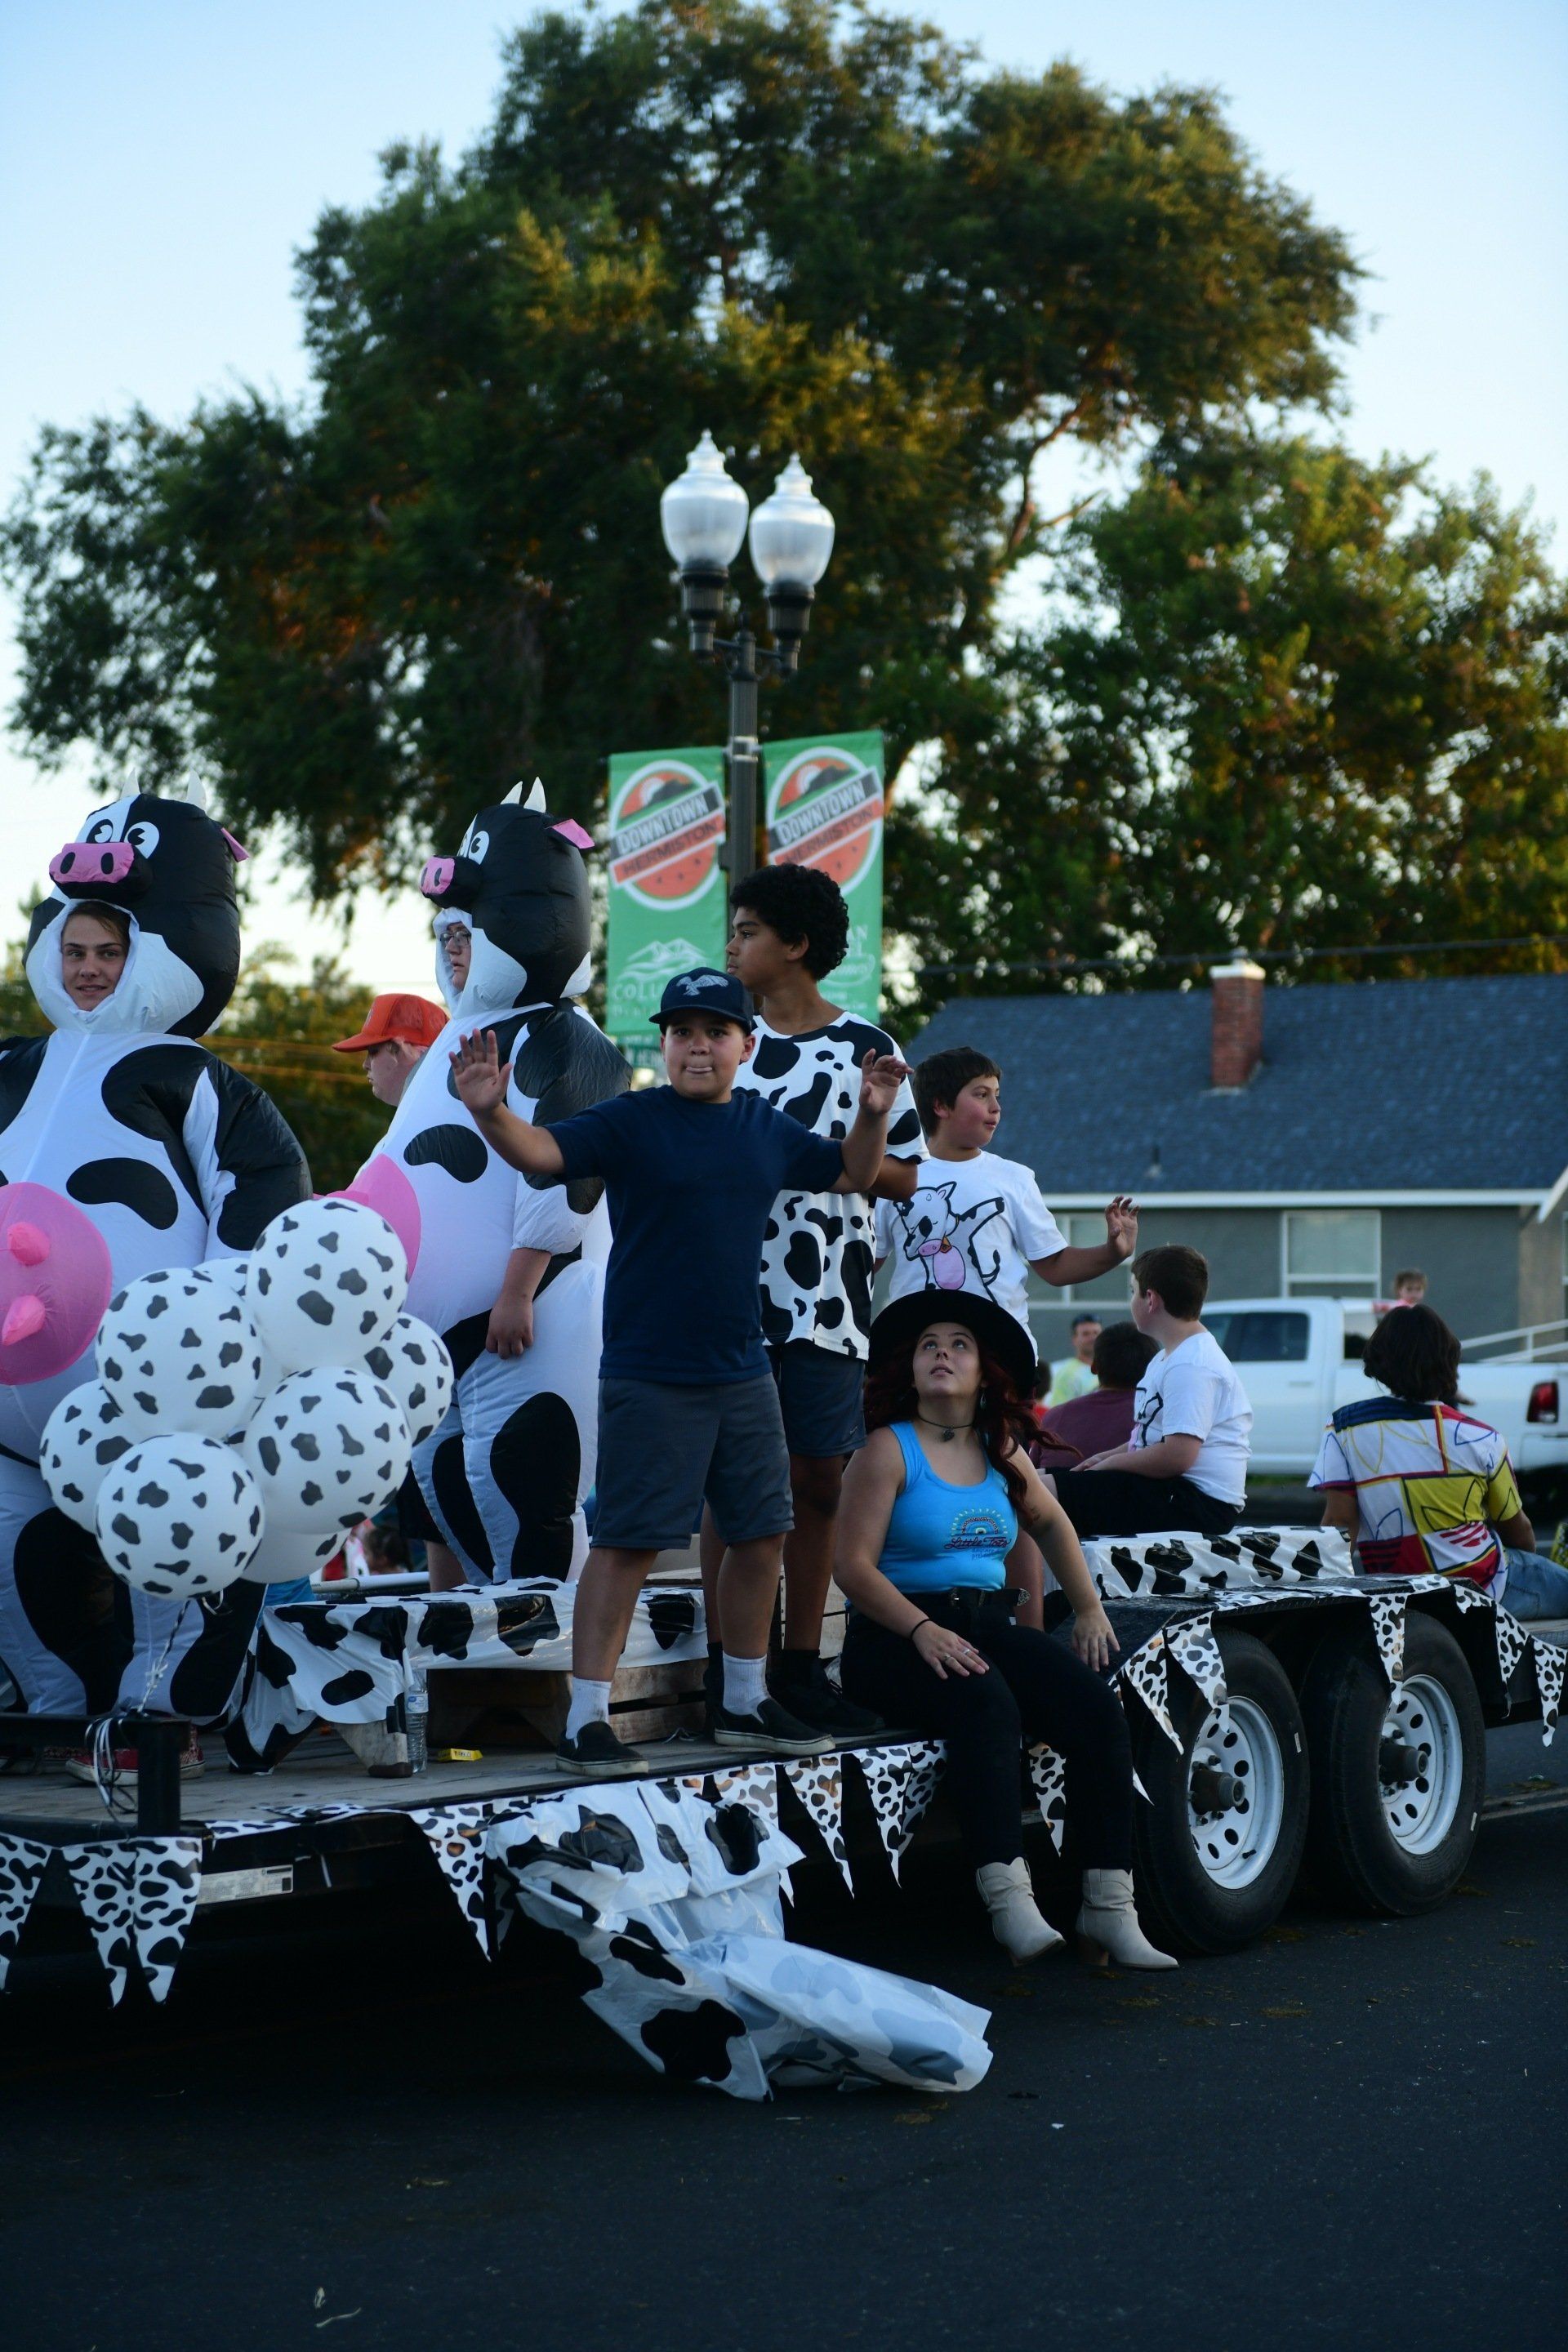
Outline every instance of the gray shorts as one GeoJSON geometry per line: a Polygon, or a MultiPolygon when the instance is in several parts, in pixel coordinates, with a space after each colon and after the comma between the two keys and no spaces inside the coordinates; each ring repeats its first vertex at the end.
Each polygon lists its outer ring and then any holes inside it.
{"type": "Polygon", "coordinates": [[[730,1545],[781,1535],[794,1527],[788,1464],[778,1392],[770,1373],[739,1383],[694,1387],[613,1377],[600,1381],[595,1546],[631,1549],[678,1549],[689,1546],[706,1498],[721,1538],[730,1545]]]}

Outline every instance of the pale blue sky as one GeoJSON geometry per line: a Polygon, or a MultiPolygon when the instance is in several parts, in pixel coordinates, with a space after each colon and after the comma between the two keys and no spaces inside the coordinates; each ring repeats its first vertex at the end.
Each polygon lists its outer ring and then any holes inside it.
{"type": "MultiPolygon", "coordinates": [[[[488,117],[501,31],[527,14],[470,0],[5,0],[0,11],[0,482],[8,493],[40,421],[71,422],[137,399],[174,417],[202,394],[248,380],[294,394],[304,383],[290,260],[325,202],[361,202],[376,185],[375,152],[395,138],[434,137],[460,151],[488,117]]],[[[1219,87],[1237,127],[1263,162],[1346,233],[1368,270],[1367,322],[1349,360],[1349,437],[1359,449],[1430,453],[1441,476],[1460,481],[1485,467],[1512,499],[1532,492],[1542,518],[1568,517],[1568,443],[1562,415],[1568,364],[1568,16],[1559,0],[1494,0],[1486,11],[1444,0],[1324,0],[1311,12],[1220,0],[1183,6],[1126,0],[1094,21],[1052,0],[938,0],[918,11],[996,62],[1037,68],[1063,53],[1120,91],[1172,80],[1219,87]]],[[[79,781],[44,786],[9,747],[0,753],[0,789],[17,882],[37,872],[87,805],[79,781]]],[[[349,958],[376,985],[429,985],[416,904],[356,918],[349,958]]],[[[308,936],[278,853],[267,853],[249,935],[308,936]]]]}

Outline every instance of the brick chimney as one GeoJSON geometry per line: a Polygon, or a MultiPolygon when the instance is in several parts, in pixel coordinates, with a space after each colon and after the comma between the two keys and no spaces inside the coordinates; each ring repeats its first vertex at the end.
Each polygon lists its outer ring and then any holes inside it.
{"type": "Polygon", "coordinates": [[[1264,971],[1238,950],[1230,964],[1211,968],[1212,998],[1211,1055],[1211,1087],[1216,1091],[1239,1092],[1249,1084],[1262,1060],[1264,971]]]}

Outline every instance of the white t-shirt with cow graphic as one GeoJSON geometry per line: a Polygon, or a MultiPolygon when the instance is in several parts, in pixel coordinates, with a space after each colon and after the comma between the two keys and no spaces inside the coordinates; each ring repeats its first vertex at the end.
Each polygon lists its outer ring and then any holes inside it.
{"type": "Polygon", "coordinates": [[[929,1158],[921,1167],[916,1191],[909,1201],[877,1202],[876,1255],[888,1260],[890,1299],[919,1290],[982,1292],[1028,1329],[1027,1279],[1030,1261],[1050,1256],[1068,1244],[1028,1167],[986,1150],[964,1160],[929,1158]]]}
{"type": "MultiPolygon", "coordinates": [[[[874,1239],[872,1203],[862,1194],[780,1192],[766,1228],[761,1273],[761,1305],[764,1340],[771,1347],[804,1339],[834,1355],[867,1359],[874,1239]]],[[[901,1057],[900,1047],[883,1029],[847,1013],[825,1027],[789,1036],[757,1020],[753,1055],[738,1070],[735,1085],[751,1087],[817,1135],[842,1141],[858,1114],[864,1056],[868,1052],[901,1057]]],[[[901,1159],[922,1159],[926,1145],[907,1080],[900,1087],[888,1124],[887,1151],[901,1159]]]]}

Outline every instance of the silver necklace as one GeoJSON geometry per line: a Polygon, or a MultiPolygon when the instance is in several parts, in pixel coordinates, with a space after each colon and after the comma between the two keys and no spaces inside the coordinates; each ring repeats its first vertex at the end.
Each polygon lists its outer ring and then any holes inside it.
{"type": "Polygon", "coordinates": [[[973,1429],[974,1423],[952,1425],[935,1423],[917,1411],[914,1417],[924,1425],[938,1430],[941,1442],[950,1444],[959,1433],[964,1433],[973,1429]]]}

